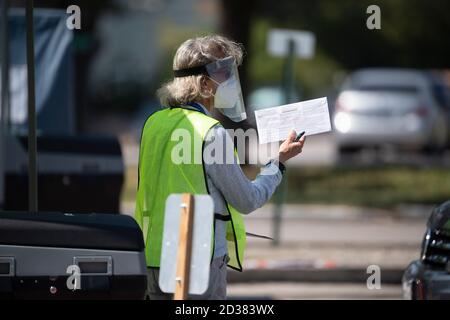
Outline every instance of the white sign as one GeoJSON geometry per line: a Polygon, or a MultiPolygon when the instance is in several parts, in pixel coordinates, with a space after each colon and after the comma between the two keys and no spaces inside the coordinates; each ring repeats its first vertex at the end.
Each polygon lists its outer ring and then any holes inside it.
{"type": "Polygon", "coordinates": [[[273,29],[269,31],[267,46],[267,49],[270,54],[274,56],[285,57],[289,52],[289,43],[291,39],[294,43],[294,51],[295,55],[299,58],[309,59],[314,56],[315,46],[316,39],[314,33],[307,31],[303,31],[280,29],[273,29]]]}
{"type": "MultiPolygon", "coordinates": [[[[212,238],[214,204],[210,195],[194,195],[194,222],[193,231],[189,289],[188,293],[198,295],[202,294],[207,290],[209,282],[209,275],[212,250],[211,248],[212,238]]],[[[162,291],[168,293],[175,293],[175,287],[180,225],[180,217],[182,198],[182,194],[172,194],[167,198],[165,211],[163,239],[160,265],[159,284],[162,291]]]]}
{"type": "Polygon", "coordinates": [[[327,97],[320,98],[274,107],[255,111],[255,115],[259,140],[260,144],[280,141],[285,140],[289,132],[293,129],[298,133],[305,131],[305,136],[331,131],[331,125],[328,107],[327,97]]]}
{"type": "MultiPolygon", "coordinates": [[[[25,64],[23,65],[17,65],[11,66],[10,71],[10,114],[10,119],[11,123],[16,124],[21,124],[26,122],[27,118],[28,107],[27,102],[27,68],[25,64]]],[[[40,113],[39,112],[43,104],[36,103],[36,109],[37,107],[36,113],[40,113]]],[[[0,119],[1,117],[1,107],[0,109],[0,119]]],[[[0,89],[0,95],[1,93],[1,87],[0,89]]]]}

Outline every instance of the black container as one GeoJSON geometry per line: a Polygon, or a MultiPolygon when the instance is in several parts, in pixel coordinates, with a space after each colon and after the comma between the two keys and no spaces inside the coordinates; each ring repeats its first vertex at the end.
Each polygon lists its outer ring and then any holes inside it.
{"type": "Polygon", "coordinates": [[[133,218],[124,215],[55,213],[0,212],[0,298],[7,299],[144,299],[147,284],[145,254],[142,232],[133,218]]]}

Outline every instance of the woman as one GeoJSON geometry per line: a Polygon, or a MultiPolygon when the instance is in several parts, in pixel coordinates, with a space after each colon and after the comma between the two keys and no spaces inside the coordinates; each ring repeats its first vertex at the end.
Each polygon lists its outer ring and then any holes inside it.
{"type": "Polygon", "coordinates": [[[146,241],[146,256],[149,273],[148,293],[151,299],[168,299],[172,296],[162,293],[158,284],[164,217],[165,201],[170,194],[177,193],[210,194],[213,199],[215,216],[213,228],[214,240],[211,261],[209,287],[204,295],[190,298],[213,299],[226,299],[226,266],[242,271],[245,247],[245,228],[241,214],[248,214],[266,203],[280,183],[285,169],[284,162],[300,153],[304,143],[304,137],[295,143],[296,134],[293,130],[280,146],[278,159],[272,160],[253,181],[248,180],[242,171],[234,153],[233,140],[221,124],[210,115],[214,108],[235,122],[239,122],[246,118],[237,68],[242,62],[243,52],[240,45],[222,36],[214,35],[189,39],[178,48],[173,61],[174,79],[157,91],[163,109],[152,114],[146,122],[142,132],[139,165],[139,178],[135,217],[143,230],[146,241]],[[183,141],[183,152],[179,152],[180,144],[178,137],[186,137],[185,133],[189,136],[189,142],[183,141]],[[214,159],[203,151],[215,149],[214,159]],[[197,144],[203,148],[194,148],[197,144]]]}

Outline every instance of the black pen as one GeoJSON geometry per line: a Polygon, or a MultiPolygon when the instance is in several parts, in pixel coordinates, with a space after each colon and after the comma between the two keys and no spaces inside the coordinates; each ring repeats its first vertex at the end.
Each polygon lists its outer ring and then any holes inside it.
{"type": "Polygon", "coordinates": [[[296,140],[295,138],[294,142],[298,142],[300,139],[305,133],[305,131],[301,132],[301,133],[297,135],[296,140]]]}

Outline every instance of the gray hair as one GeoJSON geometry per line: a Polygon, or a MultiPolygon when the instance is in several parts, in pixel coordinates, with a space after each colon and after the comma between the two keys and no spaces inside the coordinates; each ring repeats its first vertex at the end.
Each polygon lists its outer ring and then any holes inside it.
{"type": "MultiPolygon", "coordinates": [[[[243,54],[243,46],[222,36],[216,35],[209,36],[192,38],[181,44],[174,57],[173,64],[173,70],[177,70],[199,66],[207,64],[221,58],[231,56],[235,58],[237,65],[242,64],[243,54]],[[220,53],[221,56],[214,56],[220,53]]],[[[206,75],[193,75],[189,76],[175,78],[171,81],[165,84],[156,92],[162,106],[181,106],[194,101],[200,98],[208,98],[212,94],[209,92],[202,92],[201,84],[202,78],[206,75]]]]}

